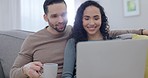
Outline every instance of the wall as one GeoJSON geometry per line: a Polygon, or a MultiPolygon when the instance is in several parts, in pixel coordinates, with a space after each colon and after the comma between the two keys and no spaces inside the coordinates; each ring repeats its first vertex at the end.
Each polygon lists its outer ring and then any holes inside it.
{"type": "Polygon", "coordinates": [[[110,23],[112,29],[131,29],[144,28],[148,29],[148,22],[145,20],[148,20],[147,16],[148,12],[148,10],[146,10],[146,6],[147,8],[148,6],[146,3],[148,3],[148,1],[146,0],[139,0],[140,10],[140,14],[137,16],[135,16],[125,17],[124,14],[123,0],[101,0],[102,7],[103,5],[105,9],[109,19],[109,23],[110,23]]]}
{"type": "MultiPolygon", "coordinates": [[[[37,1],[41,7],[34,7],[36,6],[35,4],[33,5],[28,6],[29,10],[30,10],[29,12],[27,11],[26,13],[34,12],[31,14],[30,15],[32,16],[28,16],[31,18],[28,20],[32,20],[31,22],[27,22],[23,23],[24,18],[21,17],[25,17],[22,15],[24,12],[23,8],[22,10],[19,8],[23,7],[20,5],[24,3],[21,3],[21,1],[25,1],[23,0],[0,0],[0,30],[4,30],[19,29],[34,30],[32,31],[42,28],[42,26],[47,25],[45,22],[40,24],[32,22],[33,21],[40,22],[45,21],[42,19],[42,15],[40,16],[37,14],[42,12],[38,12],[33,8],[37,8],[42,9],[42,10],[39,11],[43,11],[42,6],[42,4],[41,3],[37,1]],[[37,15],[39,17],[33,16],[31,15],[37,15]],[[34,9],[31,9],[32,8],[34,9]],[[41,20],[43,21],[40,21],[41,20]],[[27,26],[29,27],[26,27],[27,26]]],[[[139,0],[140,2],[140,15],[136,16],[129,17],[125,17],[123,13],[123,0],[96,0],[99,1],[101,5],[105,8],[105,11],[108,17],[110,26],[111,26],[111,29],[135,29],[144,28],[148,29],[148,22],[145,20],[148,20],[147,17],[148,11],[146,7],[148,7],[147,2],[148,4],[148,0],[139,0]]],[[[76,6],[75,10],[81,4],[79,3],[86,1],[84,0],[75,0],[76,6]]],[[[34,2],[31,2],[36,0],[30,0],[31,4],[32,3],[34,2]]],[[[28,1],[28,0],[24,0],[26,1],[28,1]]],[[[28,2],[27,4],[29,4],[28,2]]]]}
{"type": "MultiPolygon", "coordinates": [[[[139,0],[140,4],[139,2],[140,6],[140,15],[136,16],[126,17],[124,16],[123,1],[124,0],[95,0],[97,1],[103,6],[108,17],[110,26],[111,26],[111,29],[135,29],[144,28],[148,29],[148,22],[145,20],[148,20],[147,16],[148,12],[148,10],[146,10],[146,7],[148,7],[147,2],[148,4],[148,0],[139,0]]],[[[77,1],[82,2],[87,1],[85,0],[76,0],[77,3],[77,1]]],[[[77,5],[78,6],[79,6],[78,2],[77,5]]]]}

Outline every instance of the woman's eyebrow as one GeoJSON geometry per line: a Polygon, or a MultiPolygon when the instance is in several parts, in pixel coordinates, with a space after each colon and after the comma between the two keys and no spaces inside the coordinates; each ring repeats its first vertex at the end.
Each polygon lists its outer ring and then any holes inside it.
{"type": "Polygon", "coordinates": [[[84,15],[83,17],[90,17],[88,15],[84,15]]]}

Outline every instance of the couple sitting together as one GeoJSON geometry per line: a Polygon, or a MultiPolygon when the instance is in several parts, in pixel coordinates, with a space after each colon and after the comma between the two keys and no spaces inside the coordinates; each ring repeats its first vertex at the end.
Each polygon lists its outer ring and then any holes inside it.
{"type": "Polygon", "coordinates": [[[118,35],[130,33],[142,35],[148,35],[148,30],[142,30],[144,29],[136,30],[118,30],[110,31],[109,28],[108,20],[103,7],[98,3],[94,1],[90,0],[86,1],[80,5],[78,9],[76,14],[73,29],[71,26],[67,26],[67,6],[64,0],[45,0],[43,7],[44,9],[44,18],[47,23],[48,21],[48,26],[47,26],[43,29],[33,34],[26,38],[16,59],[14,63],[10,72],[10,78],[25,78],[29,77],[32,78],[36,78],[40,77],[40,70],[41,70],[44,63],[57,63],[58,65],[58,69],[57,78],[71,78],[75,77],[76,49],[76,44],[79,42],[83,41],[100,40],[106,40],[115,39],[118,35]]]}

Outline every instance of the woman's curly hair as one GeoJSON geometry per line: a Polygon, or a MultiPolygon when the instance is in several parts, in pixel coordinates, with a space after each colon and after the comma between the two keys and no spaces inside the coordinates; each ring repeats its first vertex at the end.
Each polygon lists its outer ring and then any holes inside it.
{"type": "Polygon", "coordinates": [[[104,9],[100,4],[94,1],[88,0],[90,1],[87,1],[81,4],[81,5],[78,9],[75,17],[74,26],[72,30],[72,35],[70,36],[76,40],[76,43],[80,41],[87,41],[88,40],[87,33],[83,27],[83,20],[82,22],[83,17],[83,13],[85,9],[89,6],[94,6],[98,8],[99,10],[100,8],[102,23],[100,29],[100,31],[102,35],[104,40],[109,39],[109,36],[107,28],[108,24],[108,20],[105,14],[104,9]]]}

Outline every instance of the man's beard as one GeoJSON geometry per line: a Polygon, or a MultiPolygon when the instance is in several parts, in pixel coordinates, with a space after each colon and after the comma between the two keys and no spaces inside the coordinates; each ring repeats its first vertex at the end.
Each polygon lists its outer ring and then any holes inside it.
{"type": "MultiPolygon", "coordinates": [[[[55,24],[57,25],[52,24],[48,19],[48,22],[50,26],[51,27],[58,32],[63,32],[65,30],[67,22],[66,24],[65,22],[65,26],[64,24],[62,30],[58,29],[58,25],[61,25],[59,24],[55,24]]],[[[61,24],[63,24],[62,22],[61,24]]]]}

